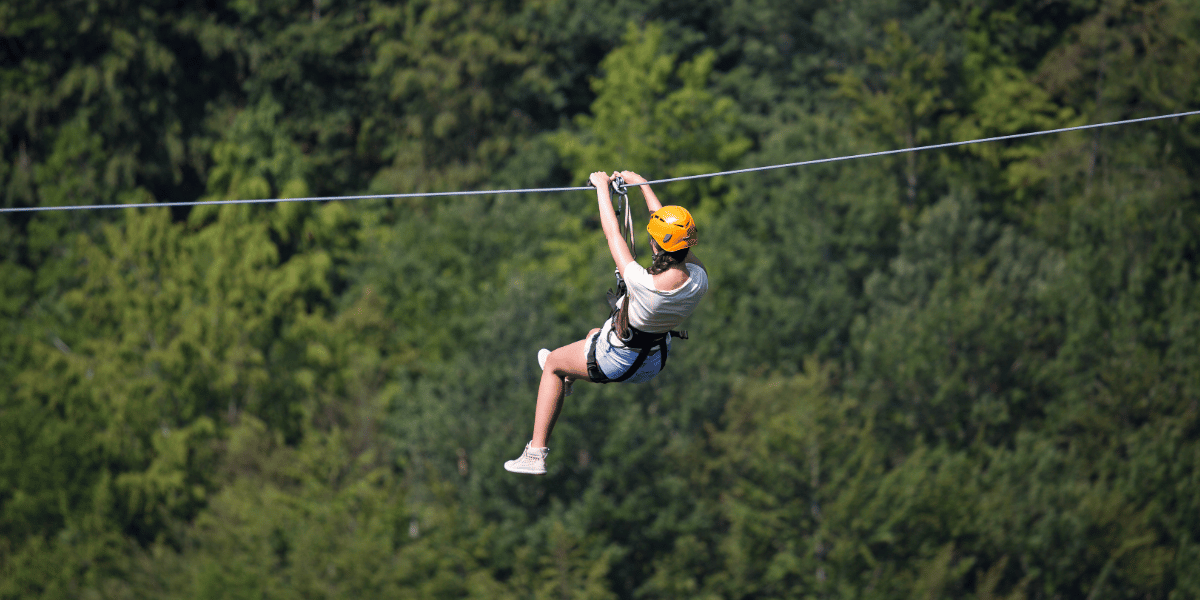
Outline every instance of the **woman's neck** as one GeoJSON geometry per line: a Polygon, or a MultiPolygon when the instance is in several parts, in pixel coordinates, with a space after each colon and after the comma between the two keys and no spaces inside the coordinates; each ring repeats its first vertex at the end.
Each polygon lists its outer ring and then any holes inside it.
{"type": "Polygon", "coordinates": [[[677,289],[686,283],[690,278],[690,274],[685,265],[687,263],[677,263],[670,266],[663,272],[651,275],[656,287],[659,291],[671,291],[677,289]]]}

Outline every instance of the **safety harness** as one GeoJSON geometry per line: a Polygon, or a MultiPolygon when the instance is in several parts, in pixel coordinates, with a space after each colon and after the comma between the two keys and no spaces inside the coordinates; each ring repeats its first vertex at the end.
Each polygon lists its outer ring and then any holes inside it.
{"type": "MultiPolygon", "coordinates": [[[[660,353],[660,372],[665,368],[669,352],[667,342],[668,337],[688,339],[687,331],[672,331],[661,333],[651,333],[642,331],[629,324],[628,313],[629,300],[627,287],[618,267],[614,273],[617,280],[617,287],[615,292],[610,288],[606,294],[613,325],[608,334],[616,333],[624,347],[639,351],[636,359],[623,374],[615,378],[608,378],[599,367],[596,357],[596,348],[598,341],[594,339],[588,347],[587,366],[591,381],[597,383],[623,382],[636,374],[650,354],[657,349],[660,353]]],[[[616,176],[610,184],[615,213],[620,221],[624,210],[624,218],[622,222],[622,236],[626,241],[632,256],[636,260],[635,234],[626,185],[622,177],[616,176]]]]}

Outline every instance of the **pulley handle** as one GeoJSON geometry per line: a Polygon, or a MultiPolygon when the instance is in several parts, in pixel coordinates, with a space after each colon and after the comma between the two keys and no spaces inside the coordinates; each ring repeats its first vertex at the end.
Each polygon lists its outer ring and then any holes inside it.
{"type": "Polygon", "coordinates": [[[622,176],[616,175],[610,182],[610,186],[615,197],[616,195],[623,196],[627,195],[627,186],[622,176]]]}

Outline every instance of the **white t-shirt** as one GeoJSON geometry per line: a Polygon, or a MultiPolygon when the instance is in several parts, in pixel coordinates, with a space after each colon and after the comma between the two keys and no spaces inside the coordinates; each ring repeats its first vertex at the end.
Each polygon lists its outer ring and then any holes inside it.
{"type": "Polygon", "coordinates": [[[650,333],[661,333],[677,329],[694,310],[708,289],[707,274],[704,269],[693,263],[684,263],[690,278],[675,290],[661,291],[656,288],[652,277],[645,268],[632,261],[625,269],[624,276],[630,298],[629,307],[629,323],[635,328],[650,333]]]}

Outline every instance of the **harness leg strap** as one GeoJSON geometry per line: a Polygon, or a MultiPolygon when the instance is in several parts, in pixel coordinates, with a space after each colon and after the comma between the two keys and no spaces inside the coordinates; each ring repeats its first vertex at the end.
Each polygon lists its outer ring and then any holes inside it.
{"type": "Polygon", "coordinates": [[[587,367],[590,380],[595,383],[609,383],[610,381],[603,373],[598,365],[596,357],[596,346],[598,343],[598,338],[602,331],[595,334],[588,345],[587,358],[587,367]]]}
{"type": "Polygon", "coordinates": [[[630,378],[638,372],[653,349],[653,347],[647,347],[639,350],[638,355],[632,365],[620,376],[612,380],[612,382],[624,382],[630,378]]]}

